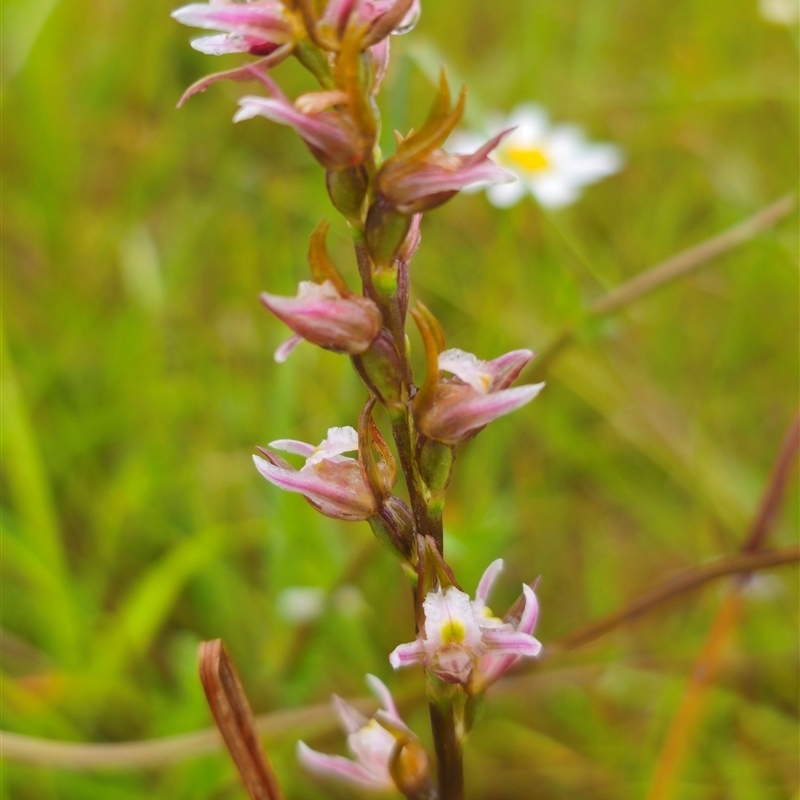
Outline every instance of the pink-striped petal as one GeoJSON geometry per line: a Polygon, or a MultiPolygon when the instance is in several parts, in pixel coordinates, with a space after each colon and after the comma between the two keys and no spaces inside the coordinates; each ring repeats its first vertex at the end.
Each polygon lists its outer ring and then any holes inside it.
{"type": "Polygon", "coordinates": [[[486,365],[487,369],[493,376],[492,390],[495,391],[508,388],[519,375],[522,370],[534,357],[534,353],[527,349],[518,349],[510,352],[490,361],[486,365]]]}
{"type": "Polygon", "coordinates": [[[418,662],[425,664],[427,658],[424,640],[418,639],[416,641],[399,645],[390,653],[389,658],[391,666],[395,669],[418,662]]]}
{"type": "Polygon", "coordinates": [[[368,719],[356,709],[337,695],[333,694],[332,702],[335,711],[343,727],[348,734],[353,734],[359,730],[367,724],[368,719]]]}
{"type": "Polygon", "coordinates": [[[483,641],[494,653],[532,657],[538,655],[542,647],[541,643],[531,635],[512,630],[494,629],[490,628],[483,631],[483,641]]]}
{"type": "Polygon", "coordinates": [[[488,595],[495,580],[504,567],[504,563],[503,559],[495,559],[487,568],[483,574],[478,585],[475,596],[476,600],[483,606],[485,606],[488,595]]]}
{"type": "Polygon", "coordinates": [[[403,725],[391,693],[382,681],[374,675],[367,674],[366,679],[369,686],[372,691],[376,696],[385,710],[393,721],[403,725]]]}
{"type": "Polygon", "coordinates": [[[171,15],[176,21],[187,26],[239,34],[262,35],[270,33],[285,42],[292,29],[284,15],[281,3],[268,0],[256,0],[248,3],[222,3],[216,4],[194,3],[175,10],[171,15]]]}
{"type": "Polygon", "coordinates": [[[269,447],[283,451],[299,455],[307,458],[314,454],[316,448],[310,444],[296,440],[286,439],[280,439],[269,443],[269,447]]]}
{"type": "Polygon", "coordinates": [[[305,768],[317,775],[334,778],[368,788],[388,788],[387,784],[363,766],[341,756],[323,754],[313,750],[300,740],[297,746],[297,755],[299,760],[305,768]]]}
{"type": "Polygon", "coordinates": [[[523,591],[526,601],[517,629],[519,631],[526,634],[531,634],[537,622],[539,610],[538,600],[534,591],[529,585],[523,584],[523,591]]]}
{"type": "Polygon", "coordinates": [[[274,360],[278,363],[284,363],[300,343],[304,341],[303,337],[297,334],[295,334],[277,348],[274,354],[274,360]]]}
{"type": "Polygon", "coordinates": [[[484,395],[473,392],[465,398],[447,404],[434,414],[430,414],[425,424],[425,433],[432,438],[448,443],[456,443],[471,432],[483,427],[490,422],[523,406],[535,398],[545,385],[541,383],[497,391],[484,395]]]}
{"type": "Polygon", "coordinates": [[[274,465],[259,456],[253,456],[256,467],[263,477],[273,484],[287,491],[299,493],[306,497],[323,514],[337,518],[351,520],[366,520],[377,512],[376,502],[359,474],[355,474],[358,470],[357,462],[349,460],[357,469],[351,474],[341,474],[341,465],[336,463],[335,467],[339,473],[335,480],[322,477],[314,470],[300,471],[288,470],[274,465]],[[360,484],[353,483],[353,479],[358,480],[360,484]]]}

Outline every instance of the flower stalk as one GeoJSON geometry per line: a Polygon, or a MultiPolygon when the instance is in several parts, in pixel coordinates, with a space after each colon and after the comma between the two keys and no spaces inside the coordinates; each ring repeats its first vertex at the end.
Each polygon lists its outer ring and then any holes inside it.
{"type": "Polygon", "coordinates": [[[530,402],[544,385],[510,386],[533,357],[529,350],[517,350],[487,361],[459,349],[447,349],[439,320],[420,302],[411,310],[409,282],[423,215],[451,200],[463,189],[515,180],[491,155],[510,140],[511,130],[498,131],[461,156],[443,149],[465,111],[465,89],[453,100],[444,72],[427,118],[416,131],[396,135],[396,151],[384,159],[377,146],[381,122],[377,98],[389,61],[391,35],[410,31],[419,16],[419,0],[214,0],[185,6],[172,14],[177,21],[213,32],[193,43],[204,54],[240,53],[260,56],[259,61],[197,81],[184,95],[182,102],[221,80],[259,83],[262,93],[241,97],[234,121],[264,119],[292,128],[322,169],[329,198],[350,229],[361,291],[353,291],[326,249],[327,221],[312,232],[308,255],[311,279],[301,281],[295,298],[262,293],[263,306],[292,330],[292,336],[275,354],[280,363],[301,340],[347,356],[369,394],[356,426],[331,427],[319,446],[292,439],[277,439],[253,458],[260,474],[275,487],[300,494],[321,514],[345,521],[367,521],[377,538],[392,548],[411,583],[416,625],[414,641],[398,645],[388,658],[394,668],[418,663],[424,670],[437,765],[434,783],[423,747],[402,721],[385,686],[375,678],[368,679],[384,708],[371,718],[364,717],[338,698],[335,702],[354,760],[321,754],[301,743],[297,755],[311,772],[372,788],[394,788],[411,800],[464,800],[463,747],[476,709],[488,687],[521,658],[537,655],[541,646],[532,634],[539,606],[532,589],[525,585],[520,601],[501,619],[486,606],[488,592],[503,563],[498,559],[487,570],[472,600],[462,589],[444,557],[444,507],[458,448],[495,419],[530,402]],[[319,86],[291,100],[268,73],[273,66],[294,56],[319,86]],[[406,327],[409,312],[419,331],[426,370],[422,381],[414,376],[406,327]],[[396,458],[378,428],[388,417],[396,458]],[[394,492],[399,464],[408,500],[394,492]],[[305,460],[297,467],[276,453],[276,449],[305,460]]]}

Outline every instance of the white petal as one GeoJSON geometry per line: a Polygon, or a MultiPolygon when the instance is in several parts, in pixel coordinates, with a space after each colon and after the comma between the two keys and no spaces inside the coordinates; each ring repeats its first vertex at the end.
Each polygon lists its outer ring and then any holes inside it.
{"type": "Polygon", "coordinates": [[[252,46],[252,42],[242,37],[228,34],[220,34],[218,35],[207,36],[194,39],[190,42],[192,48],[204,54],[211,55],[223,55],[233,53],[245,53],[249,52],[252,46]]]}
{"type": "Polygon", "coordinates": [[[338,299],[342,297],[330,280],[326,280],[320,284],[310,281],[301,281],[298,286],[297,299],[338,299]]]}
{"type": "Polygon", "coordinates": [[[314,446],[297,440],[285,439],[280,439],[269,443],[268,446],[271,448],[299,455],[307,458],[313,454],[315,450],[314,446]]]}
{"type": "Polygon", "coordinates": [[[393,786],[393,782],[390,776],[388,768],[389,759],[396,743],[395,737],[387,730],[380,725],[376,720],[372,719],[357,731],[348,736],[347,743],[357,763],[361,765],[387,786],[393,786]]]}
{"type": "Polygon", "coordinates": [[[506,127],[514,127],[518,129],[512,133],[509,138],[515,145],[519,143],[528,144],[541,140],[548,130],[549,124],[548,115],[544,108],[538,105],[530,103],[517,106],[511,113],[505,123],[506,127]]]}
{"type": "Polygon", "coordinates": [[[356,430],[348,425],[343,427],[336,427],[328,429],[328,434],[326,438],[316,449],[314,453],[307,461],[307,465],[312,465],[345,452],[353,451],[358,449],[358,434],[356,430]]]}
{"type": "Polygon", "coordinates": [[[613,145],[605,144],[588,145],[560,166],[571,179],[582,184],[593,183],[603,178],[616,173],[623,167],[624,159],[621,150],[613,145]]]}
{"type": "Polygon", "coordinates": [[[540,176],[531,181],[532,192],[539,203],[543,206],[550,208],[558,208],[566,206],[576,201],[580,195],[580,190],[570,181],[563,176],[552,174],[540,176]]]}
{"type": "Polygon", "coordinates": [[[468,595],[454,587],[449,587],[444,594],[441,590],[428,594],[423,604],[425,619],[426,649],[431,650],[454,642],[444,642],[443,634],[448,634],[455,628],[460,630],[461,636],[458,644],[467,649],[479,645],[481,637],[480,629],[473,606],[468,595]]]}
{"type": "Polygon", "coordinates": [[[474,354],[458,349],[453,348],[440,353],[438,360],[439,369],[453,374],[481,394],[486,394],[491,386],[493,379],[491,371],[487,370],[486,362],[480,360],[474,354]]]}
{"type": "Polygon", "coordinates": [[[491,186],[487,188],[487,196],[491,204],[499,208],[506,208],[514,205],[522,199],[528,191],[527,186],[519,179],[513,183],[499,184],[491,186]]]}

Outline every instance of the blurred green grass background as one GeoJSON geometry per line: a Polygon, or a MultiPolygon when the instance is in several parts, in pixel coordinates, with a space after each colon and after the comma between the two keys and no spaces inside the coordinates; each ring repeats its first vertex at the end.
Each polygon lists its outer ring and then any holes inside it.
{"type": "MultiPolygon", "coordinates": [[[[329,207],[318,168],[291,132],[260,120],[235,126],[230,122],[241,87],[219,85],[175,111],[182,88],[206,73],[237,62],[203,57],[187,46],[192,33],[168,19],[173,2],[103,3],[96,0],[6,0],[3,25],[3,384],[2,523],[3,729],[80,743],[139,740],[197,730],[211,725],[195,669],[198,641],[223,636],[258,713],[364,694],[363,673],[377,673],[408,702],[407,719],[425,739],[427,726],[415,671],[391,674],[386,654],[414,631],[404,580],[392,557],[373,541],[367,526],[321,519],[298,496],[284,496],[258,477],[249,458],[255,446],[283,436],[319,442],[329,426],[354,423],[365,395],[344,358],[305,345],[282,367],[271,356],[287,332],[256,303],[260,290],[289,294],[305,275],[308,234],[323,216],[333,220],[332,249],[355,281],[346,230],[329,207]],[[341,587],[315,625],[302,627],[276,613],[276,600],[287,586],[341,587]]],[[[423,18],[412,35],[393,39],[394,61],[382,95],[386,133],[419,124],[432,92],[426,71],[441,60],[470,87],[470,118],[532,100],[626,151],[627,167],[565,211],[545,213],[530,200],[501,212],[479,195],[463,196],[427,216],[412,272],[413,290],[442,320],[450,344],[489,357],[518,346],[541,350],[590,301],[648,266],[743,219],[797,185],[797,32],[761,20],[754,0],[639,4],[628,0],[506,0],[501,4],[423,0],[423,18]]],[[[673,573],[739,548],[798,397],[798,225],[796,214],[702,270],[581,331],[577,342],[549,371],[547,389],[531,406],[493,425],[460,453],[445,515],[449,559],[468,588],[492,558],[507,559],[495,606],[512,601],[520,582],[542,574],[539,637],[546,643],[622,604],[673,573]]],[[[664,738],[720,600],[721,584],[712,584],[571,655],[548,662],[492,696],[466,752],[469,797],[643,798],[664,738]]],[[[682,799],[780,800],[798,793],[798,575],[787,566],[755,582],[674,795],[682,799]]],[[[215,753],[148,770],[85,771],[2,764],[2,794],[15,800],[244,797],[225,753],[215,753]]],[[[299,731],[289,726],[270,740],[270,753],[290,797],[351,796],[301,776],[292,754],[299,731]]],[[[797,542],[798,500],[795,481],[769,544],[797,542]]],[[[292,94],[307,86],[297,69],[288,64],[277,72],[292,94]]],[[[341,737],[308,738],[319,749],[341,748],[341,737]]]]}

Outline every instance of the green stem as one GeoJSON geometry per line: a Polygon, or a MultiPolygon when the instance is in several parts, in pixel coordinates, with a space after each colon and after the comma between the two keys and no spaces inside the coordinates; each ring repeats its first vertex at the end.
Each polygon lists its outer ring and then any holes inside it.
{"type": "Polygon", "coordinates": [[[426,500],[424,486],[414,454],[414,450],[412,441],[411,414],[409,407],[399,409],[389,409],[392,427],[393,436],[408,489],[411,506],[414,516],[417,533],[424,536],[429,535],[429,525],[428,506],[426,500]]]}
{"type": "Polygon", "coordinates": [[[438,780],[441,800],[463,800],[464,796],[463,763],[463,757],[460,739],[457,732],[453,704],[447,704],[443,706],[431,701],[429,705],[431,724],[437,758],[438,780]]]}

